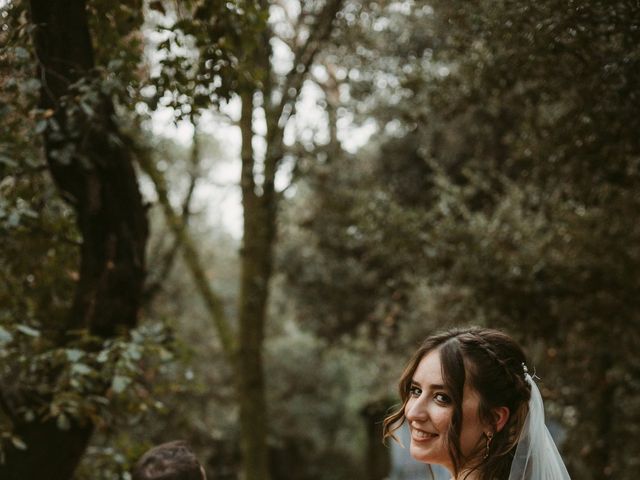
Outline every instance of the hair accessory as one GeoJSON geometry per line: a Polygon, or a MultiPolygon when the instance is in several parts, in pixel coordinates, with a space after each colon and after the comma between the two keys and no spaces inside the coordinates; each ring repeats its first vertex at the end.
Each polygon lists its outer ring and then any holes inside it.
{"type": "Polygon", "coordinates": [[[535,367],[533,374],[529,374],[529,371],[527,365],[523,362],[522,361],[523,376],[525,380],[526,381],[529,377],[533,380],[541,380],[539,379],[541,378],[536,375],[535,367]]]}

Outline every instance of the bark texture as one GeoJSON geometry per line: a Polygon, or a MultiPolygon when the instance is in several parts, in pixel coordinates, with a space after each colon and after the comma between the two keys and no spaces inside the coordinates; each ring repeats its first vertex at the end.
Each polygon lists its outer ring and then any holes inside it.
{"type": "Polygon", "coordinates": [[[262,195],[258,194],[254,176],[254,155],[252,147],[253,129],[253,92],[247,91],[242,94],[241,130],[242,134],[242,168],[241,181],[244,216],[244,231],[241,255],[241,273],[238,309],[239,323],[237,357],[237,385],[240,410],[241,444],[244,480],[266,480],[269,476],[267,438],[268,429],[262,349],[263,345],[269,282],[271,276],[277,202],[274,195],[272,175],[275,175],[275,169],[265,165],[265,179],[262,186],[262,195]]]}

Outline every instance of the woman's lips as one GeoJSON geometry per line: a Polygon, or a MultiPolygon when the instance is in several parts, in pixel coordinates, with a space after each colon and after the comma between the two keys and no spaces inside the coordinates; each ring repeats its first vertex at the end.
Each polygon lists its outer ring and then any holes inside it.
{"type": "Polygon", "coordinates": [[[439,434],[428,432],[411,426],[411,436],[414,441],[421,442],[425,442],[433,439],[439,436],[437,435],[439,434]]]}

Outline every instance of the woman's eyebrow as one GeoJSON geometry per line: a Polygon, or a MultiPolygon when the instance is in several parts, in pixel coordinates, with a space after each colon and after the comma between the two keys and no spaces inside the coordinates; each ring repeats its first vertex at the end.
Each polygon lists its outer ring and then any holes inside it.
{"type": "MultiPolygon", "coordinates": [[[[426,386],[433,390],[441,390],[445,389],[445,386],[440,384],[430,384],[426,386]]],[[[414,385],[419,386],[422,388],[423,388],[421,384],[417,381],[412,379],[411,381],[411,385],[414,385]]]]}

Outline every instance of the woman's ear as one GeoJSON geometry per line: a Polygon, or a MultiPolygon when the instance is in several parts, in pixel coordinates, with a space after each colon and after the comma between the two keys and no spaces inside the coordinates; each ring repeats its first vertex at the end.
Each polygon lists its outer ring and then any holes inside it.
{"type": "Polygon", "coordinates": [[[497,407],[492,410],[493,415],[494,419],[494,423],[495,431],[499,432],[503,429],[509,418],[510,414],[509,408],[505,406],[501,407],[497,407]]]}

